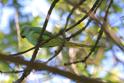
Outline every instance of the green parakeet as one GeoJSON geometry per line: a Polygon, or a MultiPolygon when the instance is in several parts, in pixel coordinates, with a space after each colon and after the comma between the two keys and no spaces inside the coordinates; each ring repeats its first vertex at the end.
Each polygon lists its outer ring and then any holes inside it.
{"type": "MultiPolygon", "coordinates": [[[[42,29],[43,28],[37,27],[25,27],[23,28],[22,28],[21,32],[21,36],[22,38],[26,38],[31,44],[36,45],[37,41],[38,38],[42,29]]],[[[50,41],[42,45],[41,47],[53,47],[62,45],[63,41],[63,38],[59,37],[57,37],[50,40],[50,41]]],[[[91,45],[87,45],[81,44],[70,42],[65,40],[64,46],[69,47],[93,47],[91,45]]],[[[45,31],[43,35],[42,36],[42,42],[43,42],[54,36],[51,32],[45,31]]]]}

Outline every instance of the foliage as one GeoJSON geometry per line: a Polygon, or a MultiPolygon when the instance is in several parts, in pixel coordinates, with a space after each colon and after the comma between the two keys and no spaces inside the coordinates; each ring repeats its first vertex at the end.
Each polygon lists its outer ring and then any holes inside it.
{"type": "MultiPolygon", "coordinates": [[[[119,18],[123,16],[121,13],[124,10],[122,6],[123,0],[121,0],[117,3],[118,0],[84,0],[71,0],[59,0],[55,7],[54,9],[53,7],[53,14],[55,11],[55,16],[50,16],[50,18],[48,22],[48,27],[47,25],[46,29],[51,31],[54,35],[56,35],[60,32],[64,32],[58,36],[63,37],[63,33],[66,37],[65,40],[68,39],[68,41],[72,41],[77,43],[89,45],[93,45],[95,46],[93,48],[74,48],[64,47],[60,46],[51,48],[40,48],[37,54],[37,56],[35,60],[39,62],[43,62],[47,61],[49,62],[45,64],[51,65],[55,67],[62,67],[62,69],[64,69],[68,70],[73,73],[79,75],[84,75],[88,77],[95,78],[99,78],[110,83],[120,83],[124,80],[121,76],[124,72],[122,71],[124,67],[123,68],[124,61],[122,56],[124,51],[124,38],[122,30],[123,30],[123,25],[124,24],[120,23],[117,25],[113,26],[117,21],[121,21],[121,19],[117,20],[116,17],[119,18]],[[110,3],[112,1],[113,1],[111,6],[109,9],[110,3]],[[97,2],[97,6],[93,7],[96,2],[97,2]],[[81,23],[77,23],[80,19],[81,23]],[[50,58],[54,55],[53,59],[50,58]],[[108,13],[107,11],[107,7],[109,11],[108,13]],[[112,16],[117,16],[113,18],[112,16]],[[70,17],[68,16],[70,13],[70,17]],[[57,21],[56,19],[57,16],[57,21]],[[67,27],[66,25],[67,22],[67,27]],[[95,42],[98,41],[97,43],[95,42]]],[[[27,0],[2,0],[0,3],[0,17],[2,17],[4,13],[3,11],[7,9],[8,7],[9,11],[13,11],[12,16],[9,17],[9,20],[7,20],[8,24],[7,26],[4,25],[2,26],[3,19],[6,17],[0,18],[0,53],[8,54],[12,54],[24,51],[33,47],[33,45],[25,39],[21,38],[20,34],[21,30],[24,26],[39,27],[43,26],[45,24],[44,20],[46,17],[43,12],[41,14],[40,8],[38,11],[35,7],[32,11],[28,12],[25,11],[26,7],[33,1],[27,0]],[[32,14],[35,13],[35,15],[32,14]]],[[[24,66],[11,63],[3,61],[0,61],[0,71],[4,74],[5,72],[23,70],[24,66]]],[[[4,82],[8,81],[12,82],[16,80],[20,77],[20,73],[10,73],[6,75],[10,78],[4,82]]],[[[27,60],[30,60],[34,51],[34,49],[32,50],[27,52],[20,55],[18,55],[27,60]]],[[[43,71],[38,72],[38,73],[42,73],[42,75],[50,80],[51,80],[53,75],[52,76],[50,72],[45,72],[45,76],[43,71]]],[[[43,0],[46,1],[50,6],[54,0],[43,0]]],[[[32,73],[38,74],[37,73],[37,72],[38,71],[32,73]]]]}

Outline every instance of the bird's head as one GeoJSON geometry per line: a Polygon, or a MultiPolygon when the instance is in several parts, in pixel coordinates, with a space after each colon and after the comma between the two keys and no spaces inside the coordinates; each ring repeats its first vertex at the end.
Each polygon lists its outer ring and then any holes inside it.
{"type": "Polygon", "coordinates": [[[22,38],[25,38],[27,34],[28,36],[29,32],[33,29],[31,27],[25,26],[27,27],[23,27],[21,30],[21,33],[20,34],[22,38]]]}
{"type": "Polygon", "coordinates": [[[39,33],[39,35],[42,29],[41,27],[34,27],[26,26],[21,29],[21,34],[20,34],[22,38],[24,38],[33,31],[34,32],[39,33]]]}

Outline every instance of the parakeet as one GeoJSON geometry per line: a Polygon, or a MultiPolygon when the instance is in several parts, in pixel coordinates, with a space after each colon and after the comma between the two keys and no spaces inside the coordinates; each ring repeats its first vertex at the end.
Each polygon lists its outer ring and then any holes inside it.
{"type": "MultiPolygon", "coordinates": [[[[40,35],[42,28],[38,27],[26,27],[22,28],[21,32],[21,36],[22,38],[26,38],[31,44],[36,45],[38,38],[40,35]]],[[[62,45],[64,39],[60,37],[57,37],[50,40],[50,41],[40,46],[43,47],[53,47],[62,45]]],[[[91,45],[87,45],[75,43],[65,40],[64,45],[64,46],[69,47],[93,47],[91,45]]],[[[51,32],[45,31],[44,32],[42,36],[42,42],[43,42],[54,36],[51,32]]]]}

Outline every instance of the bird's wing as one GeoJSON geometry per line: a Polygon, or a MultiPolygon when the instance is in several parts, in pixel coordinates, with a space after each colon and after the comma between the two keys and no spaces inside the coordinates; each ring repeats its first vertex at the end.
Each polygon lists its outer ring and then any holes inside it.
{"type": "MultiPolygon", "coordinates": [[[[35,31],[35,32],[40,34],[43,29],[39,27],[35,27],[31,29],[34,31],[35,31]]],[[[45,30],[43,35],[45,35],[51,37],[54,35],[50,32],[45,30]]]]}

